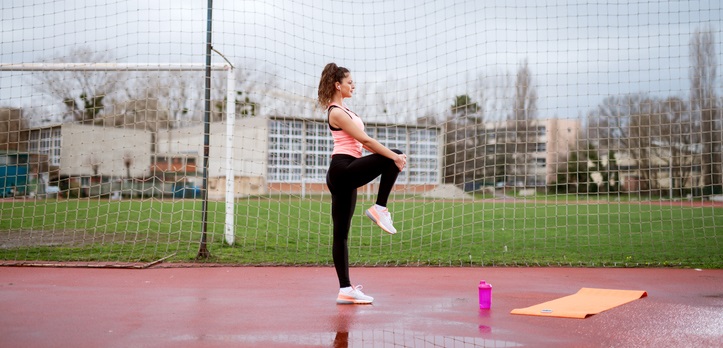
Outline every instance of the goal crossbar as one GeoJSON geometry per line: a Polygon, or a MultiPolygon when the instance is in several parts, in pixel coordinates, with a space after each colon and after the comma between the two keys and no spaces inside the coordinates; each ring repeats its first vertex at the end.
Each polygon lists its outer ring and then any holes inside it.
{"type": "MultiPolygon", "coordinates": [[[[65,70],[72,71],[202,71],[206,69],[206,65],[198,63],[0,63],[0,71],[61,71],[65,70]]],[[[226,64],[211,64],[210,69],[218,71],[232,68],[226,64]]]]}

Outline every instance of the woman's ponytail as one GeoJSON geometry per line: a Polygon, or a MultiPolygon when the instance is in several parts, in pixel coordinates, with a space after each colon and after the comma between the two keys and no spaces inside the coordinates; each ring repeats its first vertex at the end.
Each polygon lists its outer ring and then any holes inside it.
{"type": "Polygon", "coordinates": [[[343,67],[339,67],[334,63],[328,63],[324,68],[321,75],[318,91],[318,102],[322,107],[327,108],[334,94],[335,86],[335,82],[342,82],[342,80],[347,74],[349,70],[343,67]]]}

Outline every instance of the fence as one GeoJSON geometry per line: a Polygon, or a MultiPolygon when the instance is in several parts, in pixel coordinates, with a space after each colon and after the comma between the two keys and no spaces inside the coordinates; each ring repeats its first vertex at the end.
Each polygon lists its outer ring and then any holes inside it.
{"type": "Polygon", "coordinates": [[[573,1],[508,4],[433,1],[422,4],[398,2],[314,3],[281,0],[273,2],[231,2],[215,5],[180,3],[100,2],[90,8],[71,3],[3,3],[3,48],[0,54],[0,164],[1,181],[0,258],[6,263],[72,261],[118,265],[130,262],[215,262],[241,264],[331,264],[330,198],[322,180],[332,147],[323,111],[316,102],[320,72],[329,61],[350,68],[357,89],[347,103],[367,124],[369,133],[389,147],[402,148],[411,159],[388,204],[399,234],[387,237],[360,213],[374,202],[375,183],[362,189],[349,241],[351,261],[366,265],[548,265],[721,267],[723,232],[723,113],[719,75],[722,5],[715,3],[658,4],[649,2],[580,4],[573,1]]]}

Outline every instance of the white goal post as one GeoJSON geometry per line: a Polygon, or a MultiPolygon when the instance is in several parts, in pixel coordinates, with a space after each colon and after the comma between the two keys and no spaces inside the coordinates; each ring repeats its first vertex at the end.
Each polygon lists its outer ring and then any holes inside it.
{"type": "MultiPolygon", "coordinates": [[[[202,71],[206,69],[206,65],[198,63],[57,63],[50,62],[46,63],[0,63],[0,71],[202,71]]],[[[231,68],[225,64],[213,64],[209,67],[214,71],[221,71],[231,68]]]]}
{"type": "MultiPolygon", "coordinates": [[[[208,67],[204,64],[194,63],[54,63],[0,63],[0,71],[180,71],[203,71],[208,67]]],[[[224,233],[226,242],[232,246],[234,242],[234,189],[233,146],[235,119],[234,93],[235,79],[233,66],[226,64],[213,64],[209,67],[213,71],[227,71],[226,110],[226,152],[225,221],[224,233]]],[[[204,190],[209,189],[204,186],[204,190]]]]}

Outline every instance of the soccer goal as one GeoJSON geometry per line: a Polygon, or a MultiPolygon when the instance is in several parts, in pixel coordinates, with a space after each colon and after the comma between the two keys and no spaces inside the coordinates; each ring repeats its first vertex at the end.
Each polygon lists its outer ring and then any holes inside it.
{"type": "MultiPolygon", "coordinates": [[[[96,116],[107,107],[101,102],[107,95],[101,94],[89,98],[81,93],[80,99],[84,105],[78,106],[69,98],[63,101],[72,117],[81,125],[70,123],[71,130],[63,129],[64,124],[25,130],[24,137],[18,134],[15,144],[6,144],[15,150],[6,152],[4,157],[9,165],[3,173],[5,187],[13,187],[3,192],[4,197],[33,197],[96,198],[103,197],[112,200],[137,197],[186,198],[190,195],[194,198],[207,199],[207,167],[199,173],[198,163],[208,163],[208,139],[204,139],[204,151],[159,152],[159,124],[171,122],[168,108],[154,95],[119,106],[124,112],[133,114],[133,119],[128,120],[126,115],[121,116],[113,115],[108,119],[96,116]],[[50,183],[52,161],[59,167],[60,161],[66,164],[72,163],[73,159],[85,159],[80,165],[89,167],[92,173],[85,177],[80,173],[72,174],[56,168],[54,175],[67,176],[66,182],[55,181],[64,186],[64,191],[50,183]],[[130,175],[138,167],[137,162],[144,162],[146,156],[149,160],[148,172],[140,178],[130,175]],[[110,162],[121,157],[127,176],[123,179],[110,162]],[[189,181],[188,179],[202,173],[202,180],[189,181]],[[188,187],[187,182],[193,182],[193,186],[188,187]]],[[[220,65],[153,63],[0,63],[0,71],[48,73],[50,77],[42,77],[56,92],[64,77],[76,78],[80,84],[93,80],[132,76],[143,84],[152,81],[166,91],[159,93],[171,99],[183,97],[174,93],[171,81],[161,82],[158,76],[163,73],[176,74],[210,71],[225,71],[226,87],[225,105],[216,104],[216,118],[222,117],[226,126],[224,137],[225,161],[225,185],[223,196],[226,205],[224,231],[225,242],[232,246],[234,242],[234,158],[235,98],[234,91],[235,81],[234,68],[229,65],[220,65]],[[97,77],[92,74],[105,74],[111,76],[97,77]],[[152,77],[143,73],[157,74],[152,77]]],[[[201,89],[191,89],[186,95],[203,93],[201,89]]],[[[71,242],[82,244],[86,242],[85,232],[79,241],[71,242]]],[[[42,244],[43,235],[31,237],[42,244]]],[[[220,153],[213,153],[214,159],[224,159],[220,153]]],[[[202,110],[208,114],[212,110],[202,110]]]]}

